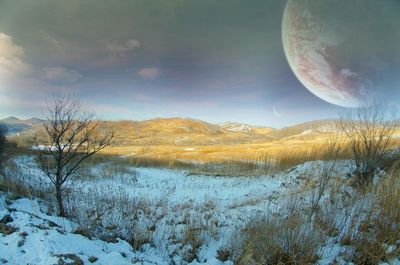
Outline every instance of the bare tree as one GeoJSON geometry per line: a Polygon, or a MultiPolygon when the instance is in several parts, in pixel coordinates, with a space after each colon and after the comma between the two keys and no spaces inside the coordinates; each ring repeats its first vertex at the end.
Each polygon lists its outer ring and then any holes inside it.
{"type": "Polygon", "coordinates": [[[389,153],[395,146],[395,141],[393,141],[393,136],[398,128],[398,118],[396,109],[384,106],[383,104],[374,103],[367,106],[349,111],[341,116],[338,123],[338,127],[346,137],[354,158],[356,168],[355,173],[356,180],[358,185],[362,185],[370,183],[379,168],[379,164],[389,153]]]}
{"type": "Polygon", "coordinates": [[[73,101],[69,98],[57,98],[52,106],[48,107],[49,115],[44,125],[44,133],[40,137],[36,137],[36,147],[39,151],[38,159],[41,169],[54,185],[56,198],[60,216],[66,216],[66,212],[63,204],[64,192],[64,185],[71,176],[74,176],[81,167],[84,161],[111,144],[115,134],[115,130],[107,130],[101,126],[102,122],[95,119],[93,113],[86,113],[81,110],[81,104],[73,101]]]}

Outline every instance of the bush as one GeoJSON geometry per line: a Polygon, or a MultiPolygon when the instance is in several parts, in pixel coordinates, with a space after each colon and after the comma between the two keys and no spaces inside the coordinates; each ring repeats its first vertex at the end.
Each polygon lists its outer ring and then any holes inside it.
{"type": "Polygon", "coordinates": [[[388,108],[382,104],[372,104],[372,105],[349,111],[347,114],[342,116],[337,125],[339,130],[346,135],[347,140],[353,154],[356,169],[354,173],[357,185],[363,188],[371,183],[375,175],[379,170],[381,163],[396,147],[396,143],[394,140],[394,136],[399,126],[398,119],[398,110],[394,108],[388,108]]]}

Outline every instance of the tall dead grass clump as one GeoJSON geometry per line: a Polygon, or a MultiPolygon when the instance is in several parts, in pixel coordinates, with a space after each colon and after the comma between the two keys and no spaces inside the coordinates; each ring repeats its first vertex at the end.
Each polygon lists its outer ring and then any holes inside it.
{"type": "Polygon", "coordinates": [[[286,170],[293,167],[309,161],[315,161],[319,160],[326,161],[335,161],[341,159],[346,159],[351,158],[351,154],[349,153],[348,149],[345,145],[343,139],[337,134],[332,133],[324,137],[328,138],[320,144],[308,146],[285,150],[281,150],[277,153],[272,155],[266,154],[264,160],[275,161],[275,171],[281,171],[286,170]]]}
{"type": "Polygon", "coordinates": [[[276,155],[276,162],[278,169],[283,170],[285,170],[297,165],[301,164],[305,162],[310,161],[319,160],[318,158],[322,157],[323,152],[322,150],[315,147],[310,147],[312,148],[308,148],[299,150],[290,150],[282,151],[276,155]]]}
{"type": "Polygon", "coordinates": [[[312,264],[319,259],[319,253],[325,241],[326,236],[318,229],[314,223],[309,221],[307,214],[304,211],[299,200],[293,200],[285,207],[283,215],[271,214],[264,219],[250,223],[245,229],[245,239],[242,248],[242,252],[237,261],[238,265],[266,264],[312,264]]]}
{"type": "Polygon", "coordinates": [[[197,255],[200,248],[203,244],[204,240],[202,236],[202,228],[195,222],[189,222],[189,223],[185,228],[182,235],[182,239],[181,240],[183,244],[187,246],[187,248],[183,255],[185,261],[190,262],[198,259],[197,255]]]}
{"type": "Polygon", "coordinates": [[[4,176],[0,180],[0,191],[8,192],[15,198],[25,197],[32,198],[38,197],[36,198],[48,199],[50,192],[48,188],[44,185],[40,188],[26,182],[27,174],[21,171],[16,162],[10,159],[4,162],[4,176]]]}
{"type": "Polygon", "coordinates": [[[387,176],[382,177],[378,185],[369,187],[369,191],[359,196],[363,197],[357,201],[350,222],[351,224],[348,230],[345,238],[347,242],[351,246],[349,255],[356,264],[377,264],[382,261],[387,261],[400,255],[400,177],[400,171],[398,167],[390,172],[387,176]]]}

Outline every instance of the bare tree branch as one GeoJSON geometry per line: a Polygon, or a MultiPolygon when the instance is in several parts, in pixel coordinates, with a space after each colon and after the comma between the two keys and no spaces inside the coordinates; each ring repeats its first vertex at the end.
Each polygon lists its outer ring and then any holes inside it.
{"type": "Polygon", "coordinates": [[[73,101],[68,97],[66,98],[56,98],[52,106],[48,106],[49,115],[44,126],[44,131],[41,140],[37,136],[35,141],[37,149],[39,150],[38,159],[40,168],[55,186],[56,194],[59,209],[59,213],[62,217],[66,215],[63,203],[63,185],[76,173],[86,159],[99,152],[111,144],[115,134],[115,130],[105,130],[102,126],[102,122],[94,119],[94,114],[81,111],[82,105],[78,102],[73,101]]]}
{"type": "Polygon", "coordinates": [[[379,168],[380,161],[396,146],[393,140],[393,136],[398,128],[398,118],[397,109],[384,106],[383,104],[373,103],[371,105],[353,110],[341,115],[341,117],[338,123],[338,127],[345,136],[353,154],[356,168],[355,174],[359,184],[363,184],[371,182],[376,172],[379,168]]]}

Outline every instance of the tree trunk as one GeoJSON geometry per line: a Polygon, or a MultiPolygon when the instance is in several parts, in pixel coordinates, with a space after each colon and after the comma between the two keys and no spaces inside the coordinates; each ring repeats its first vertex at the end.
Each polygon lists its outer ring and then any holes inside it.
{"type": "Polygon", "coordinates": [[[62,191],[61,186],[62,185],[58,184],[56,186],[56,197],[58,205],[59,212],[59,216],[64,217],[66,217],[65,211],[63,203],[62,191]]]}

